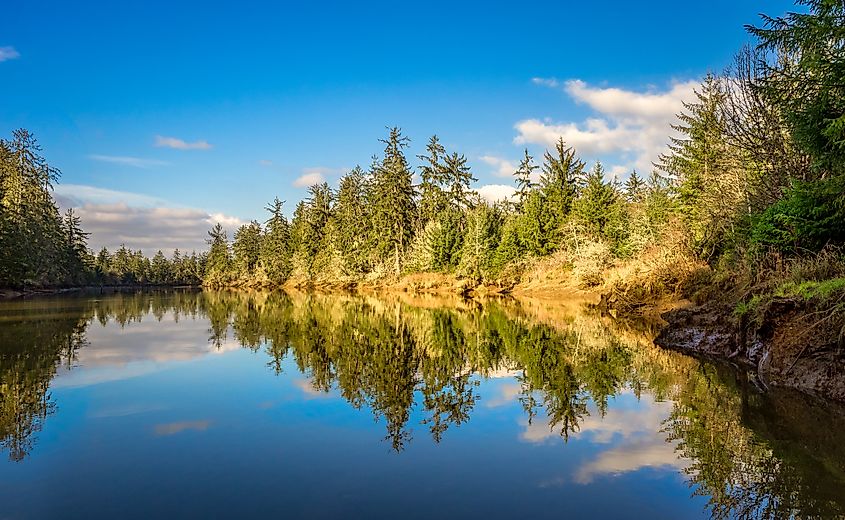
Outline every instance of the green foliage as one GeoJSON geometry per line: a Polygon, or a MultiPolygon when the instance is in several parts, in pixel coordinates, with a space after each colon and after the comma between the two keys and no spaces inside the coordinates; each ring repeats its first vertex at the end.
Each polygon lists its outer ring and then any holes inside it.
{"type": "Polygon", "coordinates": [[[769,247],[782,252],[795,253],[820,251],[825,245],[845,244],[845,178],[832,178],[827,180],[804,182],[796,181],[783,199],[771,206],[754,220],[751,239],[753,244],[769,247]]]}
{"type": "Polygon", "coordinates": [[[845,292],[845,278],[836,278],[822,281],[788,282],[779,287],[774,293],[778,296],[795,296],[800,297],[806,300],[819,299],[825,300],[830,298],[835,295],[839,295],[845,292]]]}
{"type": "Polygon", "coordinates": [[[467,226],[464,240],[460,256],[459,273],[477,280],[490,280],[494,278],[497,248],[500,237],[500,229],[502,222],[502,217],[497,209],[486,204],[480,204],[467,214],[467,226]]]}
{"type": "Polygon", "coordinates": [[[390,128],[389,137],[382,141],[385,145],[383,160],[374,162],[372,173],[372,193],[370,199],[373,209],[373,223],[375,228],[380,230],[377,239],[377,248],[383,259],[392,254],[395,274],[399,275],[401,271],[401,258],[412,237],[415,208],[415,192],[412,182],[412,172],[403,151],[409,144],[409,139],[403,136],[399,128],[390,128]]]}
{"type": "Polygon", "coordinates": [[[270,217],[265,223],[265,229],[260,248],[259,261],[262,269],[270,284],[275,285],[280,285],[285,282],[290,275],[292,267],[291,263],[293,251],[292,251],[290,226],[286,217],[283,212],[283,202],[276,197],[272,203],[265,208],[270,213],[270,217]]]}
{"type": "Polygon", "coordinates": [[[839,175],[845,174],[845,47],[842,43],[845,38],[845,3],[837,0],[800,0],[796,3],[809,7],[809,13],[792,12],[782,17],[763,16],[763,27],[748,27],[749,31],[758,38],[758,47],[770,53],[770,59],[766,64],[766,74],[763,87],[771,100],[779,106],[797,143],[812,156],[819,172],[831,171],[839,175]]]}
{"type": "Polygon", "coordinates": [[[526,148],[523,157],[517,170],[513,173],[516,185],[517,206],[517,210],[520,211],[526,199],[536,185],[532,179],[535,171],[539,168],[534,162],[533,158],[526,148]]]}
{"type": "Polygon", "coordinates": [[[612,217],[611,211],[617,204],[619,196],[612,185],[604,181],[605,172],[601,163],[598,161],[587,177],[585,186],[574,207],[574,212],[577,218],[586,225],[589,230],[599,236],[604,235],[607,230],[612,217]]]}

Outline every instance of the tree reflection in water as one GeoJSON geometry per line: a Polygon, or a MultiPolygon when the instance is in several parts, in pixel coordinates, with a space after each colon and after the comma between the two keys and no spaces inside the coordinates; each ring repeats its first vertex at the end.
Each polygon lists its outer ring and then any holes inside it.
{"type": "Polygon", "coordinates": [[[540,414],[548,421],[548,428],[566,440],[578,433],[586,418],[605,417],[609,399],[625,391],[657,402],[668,401],[671,410],[660,434],[674,445],[694,494],[707,496],[713,517],[831,517],[845,514],[845,419],[839,407],[787,392],[760,395],[734,370],[655,348],[641,331],[623,328],[610,320],[549,302],[504,300],[486,302],[415,299],[405,295],[384,298],[310,294],[164,291],[113,295],[98,300],[83,298],[49,299],[3,303],[0,333],[0,442],[12,461],[22,461],[35,445],[36,435],[55,408],[48,386],[61,366],[72,368],[76,353],[85,347],[85,331],[93,322],[129,327],[147,317],[204,317],[209,323],[208,340],[214,348],[221,348],[231,335],[242,347],[266,352],[268,367],[279,376],[288,357],[320,393],[335,390],[355,409],[367,409],[386,424],[386,439],[398,453],[412,440],[411,412],[422,411],[422,425],[438,443],[450,428],[466,424],[479,401],[479,379],[498,373],[516,374],[518,397],[530,426],[540,414]]]}

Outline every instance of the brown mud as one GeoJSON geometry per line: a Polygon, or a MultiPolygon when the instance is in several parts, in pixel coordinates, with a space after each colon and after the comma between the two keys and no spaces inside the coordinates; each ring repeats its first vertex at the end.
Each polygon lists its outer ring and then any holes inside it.
{"type": "Polygon", "coordinates": [[[724,304],[711,303],[672,310],[663,314],[662,318],[667,322],[654,341],[657,345],[669,349],[727,360],[747,369],[755,375],[757,384],[763,388],[790,388],[837,401],[845,401],[845,347],[842,336],[845,317],[838,308],[820,308],[801,298],[774,298],[751,319],[735,316],[732,308],[724,304]]]}

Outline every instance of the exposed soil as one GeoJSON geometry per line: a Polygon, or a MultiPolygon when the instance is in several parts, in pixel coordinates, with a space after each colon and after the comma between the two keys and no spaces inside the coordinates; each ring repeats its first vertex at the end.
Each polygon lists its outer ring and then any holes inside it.
{"type": "Polygon", "coordinates": [[[756,372],[760,386],[793,388],[838,401],[845,401],[845,349],[841,335],[845,318],[841,311],[834,308],[818,308],[810,302],[797,298],[774,298],[752,319],[738,319],[733,314],[733,309],[723,304],[710,304],[673,310],[661,315],[668,324],[661,331],[655,341],[659,346],[685,352],[729,359],[756,372]]]}

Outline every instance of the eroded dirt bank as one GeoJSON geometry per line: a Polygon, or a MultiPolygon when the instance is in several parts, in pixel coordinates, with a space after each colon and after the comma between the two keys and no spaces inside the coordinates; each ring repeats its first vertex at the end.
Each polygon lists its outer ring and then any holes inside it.
{"type": "Polygon", "coordinates": [[[840,307],[820,307],[799,298],[774,298],[752,316],[738,317],[733,308],[723,304],[712,303],[672,310],[661,315],[667,323],[655,339],[656,345],[678,351],[727,359],[747,368],[755,374],[759,385],[765,388],[778,387],[793,388],[830,399],[845,401],[845,346],[843,342],[843,328],[845,317],[840,307]]]}

